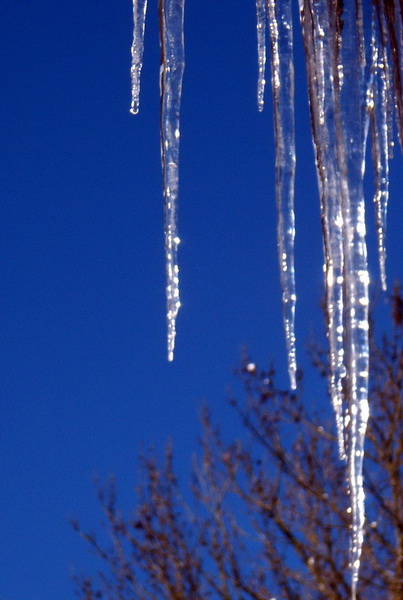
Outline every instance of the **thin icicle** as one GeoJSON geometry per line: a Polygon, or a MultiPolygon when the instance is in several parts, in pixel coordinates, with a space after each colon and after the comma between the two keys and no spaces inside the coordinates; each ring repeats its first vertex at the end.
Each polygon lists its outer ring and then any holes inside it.
{"type": "Polygon", "coordinates": [[[177,259],[177,249],[180,241],[177,228],[178,174],[179,160],[180,118],[180,108],[183,72],[184,72],[184,6],[185,0],[159,0],[161,56],[161,150],[165,207],[165,249],[167,285],[166,289],[167,299],[167,328],[168,360],[172,362],[174,355],[176,328],[176,319],[180,305],[179,290],[179,269],[177,259]]]}
{"type": "Polygon", "coordinates": [[[388,43],[390,47],[390,52],[393,75],[392,97],[393,103],[396,107],[397,130],[401,147],[403,148],[403,37],[402,8],[399,0],[391,0],[388,2],[378,2],[378,9],[379,21],[382,26],[385,22],[385,29],[387,32],[388,43]]]}
{"type": "Polygon", "coordinates": [[[264,94],[266,81],[265,78],[266,54],[266,25],[267,21],[266,0],[256,0],[257,22],[257,37],[258,59],[258,75],[257,98],[259,112],[262,111],[264,106],[264,94]]]}
{"type": "Polygon", "coordinates": [[[393,60],[390,60],[388,50],[391,51],[391,45],[390,43],[386,16],[383,4],[377,1],[374,11],[376,12],[378,26],[375,30],[375,38],[372,42],[379,46],[378,53],[382,53],[382,59],[384,67],[384,79],[386,98],[386,103],[383,108],[386,113],[386,117],[388,132],[388,149],[389,159],[393,158],[394,139],[393,136],[393,127],[395,104],[395,91],[393,77],[393,60]]]}
{"type": "Polygon", "coordinates": [[[330,392],[336,420],[339,454],[341,459],[346,459],[343,418],[343,391],[346,373],[344,358],[343,288],[344,284],[343,226],[337,147],[334,141],[337,137],[334,118],[336,95],[336,90],[338,86],[339,70],[334,68],[334,56],[338,54],[339,39],[337,34],[336,11],[328,12],[324,6],[318,3],[310,6],[307,1],[300,0],[301,20],[307,63],[309,96],[318,181],[320,195],[325,261],[326,312],[327,313],[330,367],[330,392]]]}
{"type": "Polygon", "coordinates": [[[278,221],[277,233],[283,306],[283,311],[288,359],[288,368],[291,387],[296,388],[295,309],[296,299],[294,264],[294,249],[295,227],[294,204],[295,156],[294,94],[293,36],[291,0],[283,0],[279,3],[274,0],[269,0],[267,5],[271,46],[272,85],[273,95],[276,147],[276,190],[278,221]]]}
{"type": "Polygon", "coordinates": [[[389,194],[389,152],[388,113],[387,109],[389,92],[386,68],[387,60],[386,49],[378,45],[375,22],[374,20],[372,36],[372,58],[373,94],[371,100],[372,148],[374,171],[374,180],[375,190],[374,197],[379,260],[382,288],[386,291],[386,250],[385,246],[387,210],[389,194]]]}
{"type": "Polygon", "coordinates": [[[133,0],[133,21],[134,25],[133,34],[133,42],[131,50],[132,58],[131,74],[132,88],[132,99],[130,112],[136,115],[139,111],[140,81],[143,59],[144,43],[145,23],[147,7],[147,0],[133,0]]]}

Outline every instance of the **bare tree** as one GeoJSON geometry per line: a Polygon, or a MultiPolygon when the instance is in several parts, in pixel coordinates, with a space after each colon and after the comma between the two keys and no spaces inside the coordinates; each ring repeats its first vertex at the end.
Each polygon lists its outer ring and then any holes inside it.
{"type": "MultiPolygon", "coordinates": [[[[349,568],[349,532],[351,519],[347,491],[345,467],[338,459],[333,424],[325,425],[323,414],[311,414],[301,392],[294,393],[276,388],[274,370],[263,371],[246,359],[239,372],[246,394],[246,401],[230,400],[242,423],[241,439],[228,443],[214,426],[206,408],[201,417],[203,435],[200,456],[195,461],[192,478],[192,499],[185,502],[175,476],[171,446],[167,446],[163,465],[152,456],[144,456],[141,463],[144,482],[139,486],[133,516],[124,516],[117,506],[114,482],[98,489],[99,499],[106,518],[106,529],[112,543],[102,545],[97,535],[84,532],[76,522],[72,523],[104,563],[97,577],[76,577],[77,595],[83,600],[106,599],[115,600],[344,600],[350,597],[349,568]]],[[[371,337],[370,417],[366,450],[365,472],[367,519],[358,592],[359,600],[403,600],[403,594],[403,317],[403,301],[397,286],[392,297],[392,334],[377,342],[373,331],[371,337]]],[[[327,376],[326,354],[316,346],[311,358],[323,376],[327,376]]]]}

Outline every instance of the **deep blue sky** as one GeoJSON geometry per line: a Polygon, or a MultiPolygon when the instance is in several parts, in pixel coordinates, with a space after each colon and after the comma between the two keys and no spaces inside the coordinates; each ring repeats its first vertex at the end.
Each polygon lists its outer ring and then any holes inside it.
{"type": "MultiPolygon", "coordinates": [[[[149,0],[140,114],[130,116],[131,1],[101,0],[3,0],[0,24],[0,354],[1,385],[0,390],[0,600],[66,600],[74,597],[68,568],[84,569],[93,565],[86,548],[67,523],[68,515],[78,516],[89,527],[96,525],[99,515],[91,478],[115,472],[122,491],[122,502],[128,501],[135,482],[137,457],[144,443],[161,449],[168,435],[174,439],[179,473],[186,474],[198,431],[197,410],[206,399],[219,420],[231,421],[224,399],[243,346],[264,367],[274,358],[281,385],[287,385],[275,235],[273,128],[269,95],[265,112],[259,115],[256,105],[255,3],[226,0],[187,1],[186,24],[187,62],[183,91],[180,202],[180,255],[182,306],[178,319],[175,363],[166,363],[163,231],[163,216],[159,147],[159,57],[156,0],[149,0]]],[[[296,210],[297,230],[298,352],[304,366],[303,350],[312,329],[321,332],[322,251],[319,212],[300,42],[296,47],[298,158],[296,210]]],[[[388,279],[403,276],[401,260],[401,157],[395,159],[390,213],[388,279]]],[[[375,290],[379,291],[373,236],[372,207],[369,200],[370,258],[375,290]]],[[[323,389],[311,384],[311,398],[323,399],[323,389]]]]}

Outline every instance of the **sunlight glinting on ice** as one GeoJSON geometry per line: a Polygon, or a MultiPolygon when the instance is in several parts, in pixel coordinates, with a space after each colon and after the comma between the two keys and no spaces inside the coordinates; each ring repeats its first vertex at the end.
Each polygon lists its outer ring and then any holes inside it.
{"type": "Polygon", "coordinates": [[[295,222],[294,209],[295,155],[294,75],[292,11],[291,0],[283,0],[279,2],[267,0],[271,54],[271,64],[276,156],[276,198],[278,219],[277,228],[277,240],[279,257],[283,312],[288,361],[288,366],[291,388],[296,389],[296,372],[297,368],[296,357],[295,320],[296,291],[295,286],[294,255],[295,222]]]}
{"type": "Polygon", "coordinates": [[[264,105],[265,77],[266,55],[266,34],[267,12],[266,4],[267,0],[256,0],[257,22],[257,38],[258,60],[258,73],[257,96],[258,110],[262,112],[264,105]]]}
{"type": "MultiPolygon", "coordinates": [[[[396,40],[402,40],[403,27],[399,7],[394,3],[392,8],[380,1],[372,5],[370,13],[364,12],[361,0],[344,6],[341,15],[334,2],[316,2],[312,0],[299,0],[301,24],[305,50],[313,140],[315,152],[322,218],[325,260],[324,264],[330,364],[330,392],[335,413],[340,458],[346,459],[351,503],[352,530],[351,545],[352,597],[356,597],[364,524],[364,494],[362,473],[365,433],[369,415],[368,398],[369,345],[368,305],[368,277],[363,181],[365,170],[365,150],[370,124],[374,175],[374,196],[381,281],[386,290],[385,246],[386,220],[389,189],[389,161],[392,155],[393,141],[392,116],[396,95],[398,126],[401,140],[403,104],[401,91],[402,69],[402,48],[396,40]],[[389,65],[393,61],[393,83],[389,65]],[[388,50],[389,39],[395,47],[388,50]]],[[[267,5],[271,45],[272,77],[276,133],[276,164],[278,172],[282,138],[278,135],[279,109],[288,110],[289,97],[278,102],[278,91],[281,87],[280,66],[292,73],[287,50],[278,48],[279,11],[284,11],[284,2],[268,0],[267,5]]],[[[281,261],[290,256],[282,251],[279,237],[281,275],[289,269],[281,261]]],[[[294,148],[294,132],[285,139],[292,154],[294,148]]],[[[279,232],[283,226],[284,210],[278,210],[279,232]]],[[[286,307],[286,286],[282,278],[284,314],[286,307]]],[[[262,51],[258,36],[259,82],[262,51]]],[[[282,188],[277,176],[277,199],[282,188]]],[[[287,23],[292,30],[291,14],[287,23]]],[[[282,24],[287,22],[283,15],[282,24]]]]}
{"type": "MultiPolygon", "coordinates": [[[[365,169],[365,149],[370,128],[374,177],[374,202],[382,287],[386,290],[386,220],[389,190],[389,164],[393,151],[393,122],[395,113],[400,143],[403,137],[403,22],[398,0],[376,0],[363,6],[362,0],[341,4],[336,0],[298,0],[307,74],[310,110],[321,210],[329,349],[329,388],[335,414],[340,458],[346,460],[350,495],[352,527],[351,546],[352,598],[356,597],[364,524],[364,495],[362,471],[365,433],[369,414],[368,399],[369,346],[368,337],[368,275],[363,181],[365,169]]],[[[276,194],[278,218],[277,233],[285,331],[291,387],[296,388],[296,360],[294,324],[296,297],[294,267],[294,183],[295,171],[294,78],[292,0],[256,0],[258,64],[257,102],[260,111],[264,103],[267,24],[269,30],[276,156],[276,194]]],[[[161,146],[165,207],[165,242],[167,289],[168,359],[173,360],[176,317],[180,306],[179,289],[177,214],[179,150],[179,117],[184,60],[184,0],[159,0],[161,55],[161,146]]],[[[147,0],[133,0],[134,36],[132,51],[132,97],[131,112],[138,113],[144,32],[147,0]]]]}
{"type": "Polygon", "coordinates": [[[147,0],[133,0],[133,41],[131,50],[132,58],[131,72],[132,90],[131,113],[136,115],[139,111],[140,81],[144,48],[144,41],[145,25],[147,6],[147,0]]]}
{"type": "Polygon", "coordinates": [[[365,70],[365,43],[361,4],[345,6],[342,16],[327,3],[310,0],[300,0],[301,22],[306,54],[312,129],[315,150],[321,201],[325,256],[325,276],[330,358],[330,390],[336,417],[340,457],[347,455],[352,524],[351,549],[352,595],[355,599],[363,536],[364,514],[364,495],[362,477],[363,446],[368,415],[368,365],[369,357],[368,326],[368,279],[363,186],[365,146],[368,128],[367,95],[367,82],[365,70]]]}
{"type": "MultiPolygon", "coordinates": [[[[164,194],[164,225],[166,272],[167,332],[168,361],[172,361],[174,357],[176,330],[176,319],[180,306],[179,283],[179,271],[177,252],[180,241],[178,233],[177,217],[178,207],[180,120],[180,109],[184,63],[184,0],[159,0],[158,4],[160,28],[161,61],[160,76],[161,106],[160,124],[161,134],[161,154],[164,194]]],[[[134,31],[132,49],[132,94],[131,113],[136,114],[139,109],[140,79],[144,43],[145,21],[148,0],[133,0],[134,31]]]]}
{"type": "Polygon", "coordinates": [[[386,276],[386,250],[385,246],[387,210],[389,195],[389,148],[388,111],[383,107],[388,107],[389,101],[389,74],[386,48],[382,48],[377,35],[375,18],[373,18],[372,27],[372,62],[371,67],[372,73],[370,94],[368,100],[368,106],[371,116],[372,152],[375,183],[374,198],[379,260],[381,281],[383,290],[387,289],[386,276]]]}
{"type": "Polygon", "coordinates": [[[185,0],[159,0],[161,56],[162,60],[160,78],[161,100],[161,151],[165,207],[165,245],[167,285],[166,289],[167,307],[167,328],[168,360],[172,362],[174,355],[176,328],[176,318],[180,307],[179,284],[179,270],[177,256],[177,251],[180,240],[178,234],[177,218],[178,204],[179,170],[180,112],[183,73],[185,64],[184,59],[184,6],[185,0]]]}
{"type": "Polygon", "coordinates": [[[344,281],[343,222],[337,147],[332,141],[338,136],[333,116],[336,98],[336,88],[339,84],[340,70],[332,58],[337,42],[335,28],[331,21],[333,16],[319,3],[315,3],[311,10],[306,10],[304,2],[300,2],[301,22],[306,57],[317,57],[307,61],[308,87],[316,162],[321,209],[325,260],[324,265],[330,365],[330,393],[335,414],[340,458],[344,459],[346,455],[343,424],[343,382],[346,375],[343,313],[344,309],[343,289],[344,281]]]}

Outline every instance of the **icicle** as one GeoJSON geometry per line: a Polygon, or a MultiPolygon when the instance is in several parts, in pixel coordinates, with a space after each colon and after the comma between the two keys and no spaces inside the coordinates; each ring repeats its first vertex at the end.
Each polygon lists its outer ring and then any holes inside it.
{"type": "Polygon", "coordinates": [[[330,354],[330,393],[335,414],[340,458],[345,460],[346,454],[344,439],[343,412],[343,390],[346,373],[344,358],[343,288],[344,284],[343,221],[338,162],[337,146],[334,141],[337,137],[334,115],[340,71],[335,65],[334,57],[338,54],[339,41],[337,33],[336,10],[329,13],[321,3],[308,4],[308,1],[300,0],[301,22],[307,60],[309,96],[318,181],[320,195],[325,261],[326,308],[330,354]]]}
{"type": "MultiPolygon", "coordinates": [[[[381,2],[377,3],[379,20],[380,26],[384,26],[385,30],[387,29],[387,35],[391,58],[393,73],[393,85],[392,89],[393,95],[392,100],[396,107],[397,129],[401,147],[403,148],[403,37],[402,8],[399,0],[391,0],[388,2],[381,2]]],[[[382,41],[383,45],[386,37],[385,33],[382,41]]]]}
{"type": "Polygon", "coordinates": [[[363,536],[364,510],[362,476],[363,445],[368,414],[367,390],[368,382],[368,275],[366,255],[364,198],[363,193],[364,155],[368,119],[366,111],[367,88],[364,75],[365,53],[364,27],[361,2],[343,7],[342,24],[335,0],[329,3],[300,0],[301,19],[306,55],[311,115],[321,201],[325,252],[325,267],[327,299],[328,330],[330,349],[331,393],[336,416],[340,455],[344,456],[343,413],[342,406],[344,388],[347,396],[348,408],[345,424],[348,428],[348,474],[352,513],[351,560],[353,599],[355,595],[363,536]]]}
{"type": "Polygon", "coordinates": [[[271,46],[272,83],[275,127],[276,149],[276,189],[278,220],[277,233],[284,320],[288,358],[288,365],[291,387],[295,390],[296,384],[295,315],[296,293],[295,286],[294,255],[295,220],[294,211],[295,149],[294,106],[293,34],[291,0],[283,0],[277,4],[275,0],[267,0],[271,46]]]}
{"type": "Polygon", "coordinates": [[[179,270],[177,260],[177,249],[180,241],[178,236],[177,223],[178,179],[179,155],[180,121],[180,106],[183,74],[184,70],[184,0],[159,0],[161,55],[161,148],[165,205],[165,247],[167,286],[166,290],[167,296],[168,360],[173,361],[176,330],[176,319],[180,305],[179,290],[179,270]]]}
{"type": "MultiPolygon", "coordinates": [[[[340,457],[347,460],[352,522],[351,559],[353,600],[355,599],[363,538],[364,514],[364,496],[362,472],[365,435],[368,417],[368,370],[369,366],[368,321],[368,276],[363,185],[366,141],[370,122],[372,131],[372,151],[374,167],[376,216],[382,285],[386,287],[385,262],[386,215],[389,190],[389,163],[393,150],[393,116],[395,112],[400,141],[403,147],[403,28],[401,0],[376,0],[366,3],[364,12],[362,0],[299,0],[301,25],[305,49],[313,139],[320,196],[325,262],[326,305],[330,354],[330,390],[335,413],[340,457]],[[365,35],[368,28],[368,16],[372,16],[372,32],[367,45],[365,35]],[[369,55],[371,66],[365,67],[369,55]]],[[[294,275],[294,183],[295,161],[293,43],[291,0],[256,0],[258,48],[258,108],[262,111],[264,98],[266,50],[266,17],[269,23],[276,146],[276,193],[278,213],[278,239],[283,307],[291,386],[296,387],[296,367],[294,321],[296,297],[294,275]]],[[[173,360],[176,316],[180,305],[177,254],[179,239],[177,231],[178,164],[179,160],[179,115],[184,59],[183,26],[185,0],[159,0],[161,47],[161,137],[165,208],[165,240],[167,287],[168,359],[173,360]]],[[[134,30],[132,77],[133,87],[132,113],[138,111],[139,87],[147,0],[133,0],[134,30]]]]}
{"type": "Polygon", "coordinates": [[[386,113],[386,117],[388,136],[388,150],[389,160],[393,157],[394,140],[393,137],[393,127],[395,100],[394,96],[395,92],[393,80],[393,69],[390,68],[393,61],[389,60],[388,49],[391,46],[388,33],[387,21],[384,9],[384,4],[377,2],[376,7],[377,23],[378,27],[373,30],[372,45],[372,50],[376,46],[378,51],[378,55],[382,54],[381,60],[382,60],[384,71],[382,78],[385,86],[386,102],[383,108],[386,113]]]}
{"type": "Polygon", "coordinates": [[[387,211],[389,192],[389,149],[388,112],[387,108],[389,100],[386,48],[379,47],[376,32],[375,20],[373,20],[372,39],[372,72],[373,82],[372,87],[373,91],[369,108],[371,112],[372,136],[372,154],[373,158],[375,191],[374,197],[378,243],[378,249],[382,289],[386,291],[386,253],[385,244],[387,211]]]}
{"type": "Polygon", "coordinates": [[[132,56],[131,76],[132,84],[132,99],[130,112],[133,114],[137,114],[139,110],[140,80],[142,66],[144,45],[144,41],[145,23],[147,7],[147,0],[133,0],[133,21],[134,25],[133,34],[133,42],[131,50],[132,56]]]}
{"type": "Polygon", "coordinates": [[[266,21],[267,17],[266,10],[266,0],[256,0],[257,20],[257,31],[258,53],[258,81],[257,98],[259,111],[262,111],[264,106],[265,77],[266,55],[266,21]]]}
{"type": "Polygon", "coordinates": [[[342,41],[339,67],[345,69],[346,75],[340,88],[340,113],[336,112],[335,117],[340,123],[339,127],[343,135],[338,145],[343,208],[346,315],[346,335],[348,375],[349,433],[348,464],[348,475],[352,515],[351,564],[352,572],[352,598],[355,599],[363,538],[364,516],[364,496],[362,472],[365,434],[369,414],[368,405],[368,373],[369,365],[368,316],[368,292],[369,278],[367,264],[365,217],[365,208],[363,190],[363,181],[365,162],[365,147],[368,115],[366,110],[367,88],[365,80],[364,59],[359,50],[365,43],[362,37],[364,28],[356,21],[361,3],[358,1],[355,8],[352,4],[344,5],[342,41]]]}

